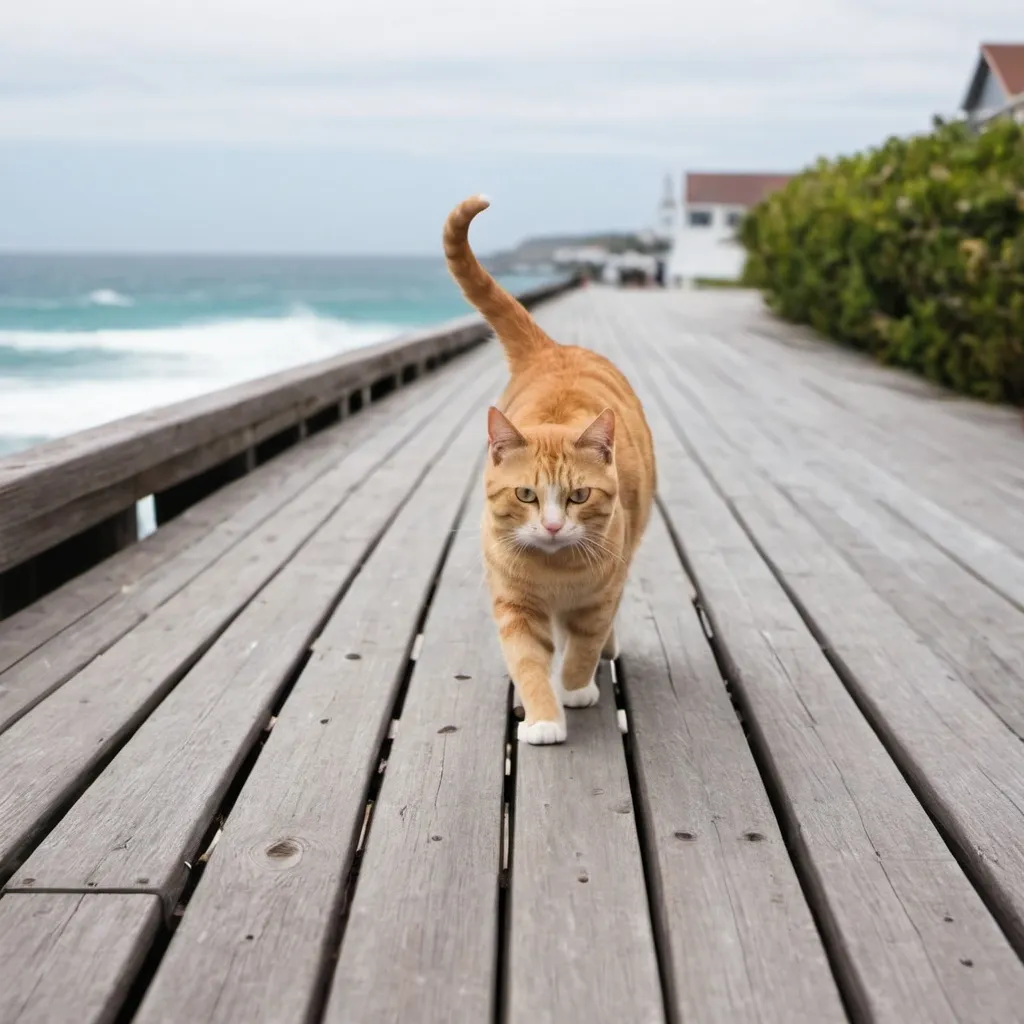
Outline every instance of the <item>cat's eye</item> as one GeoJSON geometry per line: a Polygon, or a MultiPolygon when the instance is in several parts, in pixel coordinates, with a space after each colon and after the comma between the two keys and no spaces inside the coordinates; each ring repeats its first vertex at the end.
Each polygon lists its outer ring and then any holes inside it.
{"type": "Polygon", "coordinates": [[[533,489],[525,487],[518,487],[515,492],[517,499],[524,503],[534,503],[537,499],[536,493],[533,489]]]}
{"type": "Polygon", "coordinates": [[[587,501],[591,492],[591,488],[579,488],[572,491],[569,496],[569,501],[576,504],[581,504],[587,501]]]}

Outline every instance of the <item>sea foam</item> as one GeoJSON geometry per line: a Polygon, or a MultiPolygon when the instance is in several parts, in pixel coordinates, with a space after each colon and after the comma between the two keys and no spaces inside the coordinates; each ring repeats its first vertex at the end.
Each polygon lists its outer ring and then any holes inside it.
{"type": "Polygon", "coordinates": [[[400,333],[404,328],[386,323],[366,324],[324,318],[299,308],[285,318],[236,320],[147,330],[112,330],[52,332],[0,331],[0,347],[31,353],[119,354],[116,373],[109,372],[110,360],[104,360],[104,372],[92,376],[80,365],[78,378],[49,374],[33,378],[0,376],[0,435],[15,439],[59,436],[387,339],[400,333]]]}
{"type": "Polygon", "coordinates": [[[133,299],[114,290],[102,288],[92,291],[87,297],[87,301],[91,304],[96,306],[117,307],[130,307],[134,305],[133,299]]]}

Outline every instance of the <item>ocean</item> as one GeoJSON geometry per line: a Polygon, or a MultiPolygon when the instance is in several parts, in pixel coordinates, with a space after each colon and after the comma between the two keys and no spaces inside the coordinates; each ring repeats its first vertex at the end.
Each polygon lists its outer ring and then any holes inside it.
{"type": "MultiPolygon", "coordinates": [[[[0,455],[131,414],[383,340],[411,329],[439,323],[470,311],[439,258],[140,256],[56,256],[0,254],[0,455]]],[[[501,278],[515,292],[543,282],[542,278],[519,275],[501,278]]]]}

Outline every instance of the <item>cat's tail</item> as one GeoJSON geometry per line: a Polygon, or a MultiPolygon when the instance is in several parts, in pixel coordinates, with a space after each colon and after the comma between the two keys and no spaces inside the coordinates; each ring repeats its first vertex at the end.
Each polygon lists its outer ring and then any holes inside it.
{"type": "Polygon", "coordinates": [[[443,244],[449,270],[467,299],[483,316],[494,330],[503,346],[512,373],[524,371],[540,352],[556,344],[536,323],[522,304],[498,284],[473,253],[468,240],[469,225],[477,214],[488,208],[489,200],[483,196],[475,196],[460,203],[448,216],[443,233],[443,244]]]}

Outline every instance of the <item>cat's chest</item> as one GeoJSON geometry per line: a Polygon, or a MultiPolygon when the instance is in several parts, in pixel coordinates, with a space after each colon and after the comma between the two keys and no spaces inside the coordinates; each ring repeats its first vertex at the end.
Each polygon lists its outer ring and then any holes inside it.
{"type": "Polygon", "coordinates": [[[603,593],[613,585],[614,572],[596,573],[592,571],[580,572],[566,571],[561,573],[547,573],[541,578],[531,581],[529,585],[536,600],[545,605],[552,613],[569,612],[600,600],[603,593]]]}

